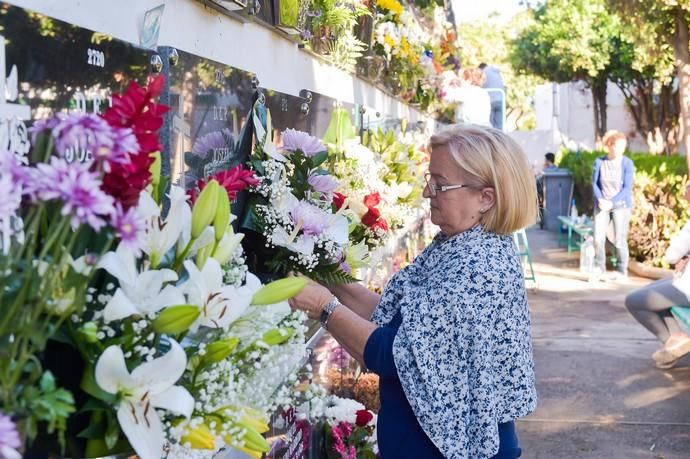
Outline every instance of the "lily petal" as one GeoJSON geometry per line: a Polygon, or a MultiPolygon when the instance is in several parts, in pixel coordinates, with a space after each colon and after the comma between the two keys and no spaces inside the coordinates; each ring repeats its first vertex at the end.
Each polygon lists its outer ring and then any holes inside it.
{"type": "Polygon", "coordinates": [[[161,393],[176,383],[180,378],[184,372],[187,360],[185,353],[181,346],[175,340],[170,340],[171,349],[164,355],[142,364],[132,371],[131,375],[135,382],[136,386],[146,388],[149,392],[149,396],[161,393]]]}
{"type": "Polygon", "coordinates": [[[137,272],[135,258],[133,252],[127,248],[121,243],[117,248],[115,252],[109,252],[104,255],[98,264],[98,267],[103,269],[113,276],[117,278],[120,284],[125,284],[134,285],[137,277],[137,272]]]}
{"type": "Polygon", "coordinates": [[[96,364],[95,371],[95,379],[100,388],[109,393],[114,394],[118,392],[123,387],[127,388],[132,386],[134,382],[127,369],[124,356],[122,350],[119,346],[111,345],[100,356],[96,364]]]}
{"type": "Polygon", "coordinates": [[[161,459],[165,442],[165,437],[162,424],[156,410],[151,407],[146,411],[145,405],[124,401],[118,409],[117,416],[120,426],[130,444],[141,459],[161,459]]]}
{"type": "Polygon", "coordinates": [[[214,291],[222,287],[223,283],[223,272],[217,260],[210,258],[205,264],[201,273],[209,290],[214,291]]]}
{"type": "Polygon", "coordinates": [[[118,288],[113,296],[106,305],[103,311],[105,321],[109,322],[122,319],[133,315],[140,314],[139,310],[136,306],[120,287],[118,288]]]}
{"type": "Polygon", "coordinates": [[[189,418],[194,410],[194,399],[190,393],[184,387],[178,386],[173,386],[158,394],[154,394],[150,398],[152,405],[157,408],[161,408],[189,418]]]}

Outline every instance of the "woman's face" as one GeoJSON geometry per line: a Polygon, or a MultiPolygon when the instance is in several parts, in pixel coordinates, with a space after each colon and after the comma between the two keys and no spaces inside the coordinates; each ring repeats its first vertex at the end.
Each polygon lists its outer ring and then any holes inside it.
{"type": "Polygon", "coordinates": [[[624,153],[627,146],[627,140],[624,138],[618,138],[608,146],[609,157],[613,159],[621,157],[624,153]]]}
{"type": "Polygon", "coordinates": [[[494,193],[492,188],[486,188],[482,190],[466,187],[452,189],[444,192],[437,188],[444,186],[468,184],[468,178],[464,176],[447,147],[442,146],[432,149],[429,167],[429,180],[431,184],[435,184],[437,190],[435,197],[429,187],[425,186],[424,197],[429,198],[431,207],[431,221],[442,229],[444,234],[453,235],[468,230],[478,223],[482,212],[488,210],[493,204],[494,193]]]}

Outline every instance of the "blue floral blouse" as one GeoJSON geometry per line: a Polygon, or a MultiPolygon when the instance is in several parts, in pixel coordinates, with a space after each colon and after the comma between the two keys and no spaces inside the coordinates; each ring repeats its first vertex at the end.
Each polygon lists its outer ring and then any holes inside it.
{"type": "Polygon", "coordinates": [[[407,267],[400,271],[390,280],[372,316],[372,322],[381,325],[388,324],[399,311],[403,319],[393,345],[393,354],[398,374],[408,400],[424,431],[447,459],[490,459],[497,453],[499,445],[498,424],[512,421],[533,411],[537,402],[533,365],[530,318],[521,264],[512,236],[492,233],[479,226],[450,237],[441,234],[407,267]]]}

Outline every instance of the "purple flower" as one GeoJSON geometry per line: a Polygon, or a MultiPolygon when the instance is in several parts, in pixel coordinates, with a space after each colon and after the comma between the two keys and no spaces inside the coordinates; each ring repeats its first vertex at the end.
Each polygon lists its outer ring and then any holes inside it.
{"type": "Polygon", "coordinates": [[[105,171],[109,170],[109,163],[129,163],[129,152],[139,152],[139,147],[136,137],[131,129],[111,127],[104,119],[95,114],[75,113],[68,114],[58,113],[53,118],[39,121],[30,129],[33,134],[32,138],[35,143],[37,134],[45,130],[50,130],[55,140],[55,147],[60,156],[65,157],[77,151],[89,151],[96,161],[104,161],[105,171]]]}
{"type": "Polygon", "coordinates": [[[74,229],[81,223],[90,225],[95,231],[99,231],[105,224],[104,217],[112,215],[114,208],[114,201],[112,197],[104,193],[101,188],[101,182],[96,172],[89,171],[89,165],[77,163],[68,163],[62,158],[52,157],[50,164],[38,164],[34,182],[32,185],[36,198],[43,201],[58,199],[63,202],[62,215],[72,215],[71,225],[74,229]]]}
{"type": "Polygon", "coordinates": [[[312,136],[304,132],[291,129],[286,129],[283,133],[283,149],[285,150],[294,152],[298,150],[302,151],[303,154],[308,157],[312,157],[318,153],[326,151],[326,147],[321,142],[318,138],[312,136]]]}
{"type": "Polygon", "coordinates": [[[16,450],[22,446],[16,426],[9,416],[0,413],[0,458],[7,459],[14,457],[21,457],[16,450]]]}
{"type": "Polygon", "coordinates": [[[220,131],[215,131],[207,134],[197,139],[194,144],[192,150],[193,153],[199,156],[206,157],[210,151],[220,148],[227,148],[233,146],[233,135],[231,130],[227,128],[220,131]]]}
{"type": "Polygon", "coordinates": [[[311,173],[307,180],[308,184],[314,189],[312,190],[323,193],[332,193],[338,187],[338,182],[333,176],[325,174],[317,174],[311,173]]]}
{"type": "Polygon", "coordinates": [[[291,217],[295,225],[300,226],[304,234],[309,235],[317,236],[321,235],[328,226],[329,220],[331,216],[316,206],[304,201],[300,201],[290,212],[291,217]]]}
{"type": "Polygon", "coordinates": [[[140,243],[144,233],[145,225],[144,219],[137,211],[135,207],[130,208],[124,211],[120,203],[117,203],[113,213],[111,223],[121,244],[128,248],[134,253],[138,255],[140,252],[140,243]]]}

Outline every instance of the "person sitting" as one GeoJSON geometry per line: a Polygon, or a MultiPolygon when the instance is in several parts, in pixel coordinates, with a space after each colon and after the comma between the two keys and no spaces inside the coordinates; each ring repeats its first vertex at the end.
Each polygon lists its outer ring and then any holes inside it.
{"type": "Polygon", "coordinates": [[[312,283],[289,301],[292,307],[303,311],[320,322],[351,355],[380,377],[380,408],[377,430],[379,450],[383,458],[466,459],[514,459],[521,456],[514,421],[534,410],[537,402],[534,376],[530,316],[521,262],[512,234],[536,221],[536,192],[530,164],[516,141],[497,129],[456,124],[430,138],[431,156],[423,195],[430,200],[432,222],[440,227],[440,232],[414,262],[396,273],[380,296],[357,283],[325,287],[312,283]]]}
{"type": "MultiPolygon", "coordinates": [[[[690,337],[682,331],[670,309],[674,306],[690,306],[690,275],[683,273],[686,269],[690,253],[690,221],[688,221],[677,235],[673,237],[667,250],[665,256],[668,262],[675,265],[675,273],[673,277],[658,280],[629,294],[625,300],[626,307],[636,320],[648,330],[662,343],[662,347],[651,355],[658,368],[666,369],[674,367],[679,359],[690,352],[690,337]]],[[[685,189],[684,198],[690,202],[690,184],[685,189]]]]}

